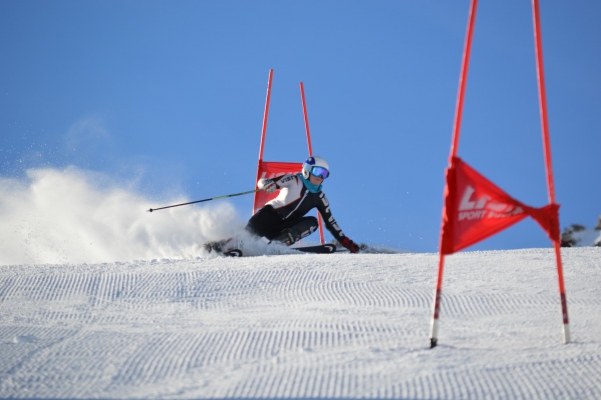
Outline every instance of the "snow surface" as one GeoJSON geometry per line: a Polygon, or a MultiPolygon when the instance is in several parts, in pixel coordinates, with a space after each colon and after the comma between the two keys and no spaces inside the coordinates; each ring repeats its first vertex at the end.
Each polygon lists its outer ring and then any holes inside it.
{"type": "Polygon", "coordinates": [[[0,398],[249,398],[542,399],[601,399],[601,247],[562,249],[572,342],[564,345],[554,252],[550,249],[460,253],[446,258],[438,348],[429,349],[429,329],[438,262],[438,254],[386,254],[276,255],[242,258],[206,257],[88,264],[80,263],[7,265],[0,267],[0,398]]]}

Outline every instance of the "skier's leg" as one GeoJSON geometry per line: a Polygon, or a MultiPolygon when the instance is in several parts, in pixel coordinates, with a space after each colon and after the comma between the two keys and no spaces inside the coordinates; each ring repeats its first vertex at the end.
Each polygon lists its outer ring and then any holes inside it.
{"type": "Polygon", "coordinates": [[[250,218],[245,228],[246,231],[252,234],[260,237],[264,236],[267,237],[279,234],[281,232],[283,221],[281,217],[271,205],[267,205],[259,210],[259,211],[250,218]]]}
{"type": "Polygon", "coordinates": [[[318,227],[317,218],[310,216],[312,217],[304,217],[290,221],[285,221],[282,226],[284,229],[276,236],[267,238],[272,240],[281,242],[289,246],[301,239],[311,235],[318,227]]]}

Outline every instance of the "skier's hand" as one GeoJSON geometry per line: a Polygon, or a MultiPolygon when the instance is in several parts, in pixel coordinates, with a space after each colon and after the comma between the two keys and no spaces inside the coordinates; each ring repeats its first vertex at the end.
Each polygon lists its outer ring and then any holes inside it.
{"type": "Polygon", "coordinates": [[[277,188],[276,184],[273,180],[269,179],[264,179],[259,182],[259,186],[261,190],[263,190],[269,194],[275,192],[277,188]]]}
{"type": "Polygon", "coordinates": [[[342,246],[343,246],[348,249],[351,253],[358,253],[360,250],[359,246],[347,237],[344,237],[340,242],[342,246]]]}

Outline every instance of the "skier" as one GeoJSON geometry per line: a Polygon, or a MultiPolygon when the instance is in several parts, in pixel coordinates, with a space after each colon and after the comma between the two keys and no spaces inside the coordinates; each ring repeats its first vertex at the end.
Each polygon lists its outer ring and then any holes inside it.
{"type": "MultiPolygon", "coordinates": [[[[323,219],[327,228],[337,241],[352,253],[358,253],[360,249],[358,245],[344,235],[331,213],[329,203],[325,195],[322,191],[322,183],[329,175],[329,165],[323,158],[316,156],[311,156],[304,162],[300,173],[283,175],[272,179],[260,179],[257,185],[259,189],[271,194],[280,189],[278,196],[264,205],[247,223],[245,230],[253,236],[264,237],[271,242],[280,242],[289,246],[313,233],[318,227],[317,218],[304,215],[316,207],[323,219]]],[[[205,247],[208,251],[215,250],[219,252],[227,252],[233,243],[233,239],[228,239],[224,241],[206,243],[205,247]]]]}
{"type": "Polygon", "coordinates": [[[323,219],[327,228],[337,241],[352,253],[359,253],[359,246],[345,236],[332,216],[329,203],[322,189],[322,184],[329,175],[329,165],[323,158],[316,156],[311,156],[303,164],[301,173],[284,175],[273,179],[259,179],[258,188],[269,193],[281,190],[276,198],[270,201],[254,215],[250,219],[245,229],[252,234],[274,241],[281,242],[289,246],[301,239],[311,235],[318,227],[317,217],[305,216],[312,208],[317,208],[323,219]]]}

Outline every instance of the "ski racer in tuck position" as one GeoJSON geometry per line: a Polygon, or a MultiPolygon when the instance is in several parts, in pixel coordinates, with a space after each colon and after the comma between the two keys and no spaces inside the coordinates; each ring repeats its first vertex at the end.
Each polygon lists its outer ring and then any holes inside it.
{"type": "MultiPolygon", "coordinates": [[[[270,201],[254,215],[249,220],[244,230],[255,236],[264,237],[271,242],[280,242],[289,246],[313,233],[318,227],[317,217],[305,216],[312,208],[317,208],[325,223],[326,227],[338,242],[352,253],[358,253],[360,249],[358,245],[346,237],[332,216],[329,203],[322,189],[322,184],[329,176],[329,165],[323,158],[316,156],[311,156],[304,162],[300,173],[283,175],[272,179],[259,179],[258,188],[269,193],[280,191],[277,197],[270,201]]],[[[226,251],[226,242],[214,242],[205,247],[209,250],[226,251]]]]}

